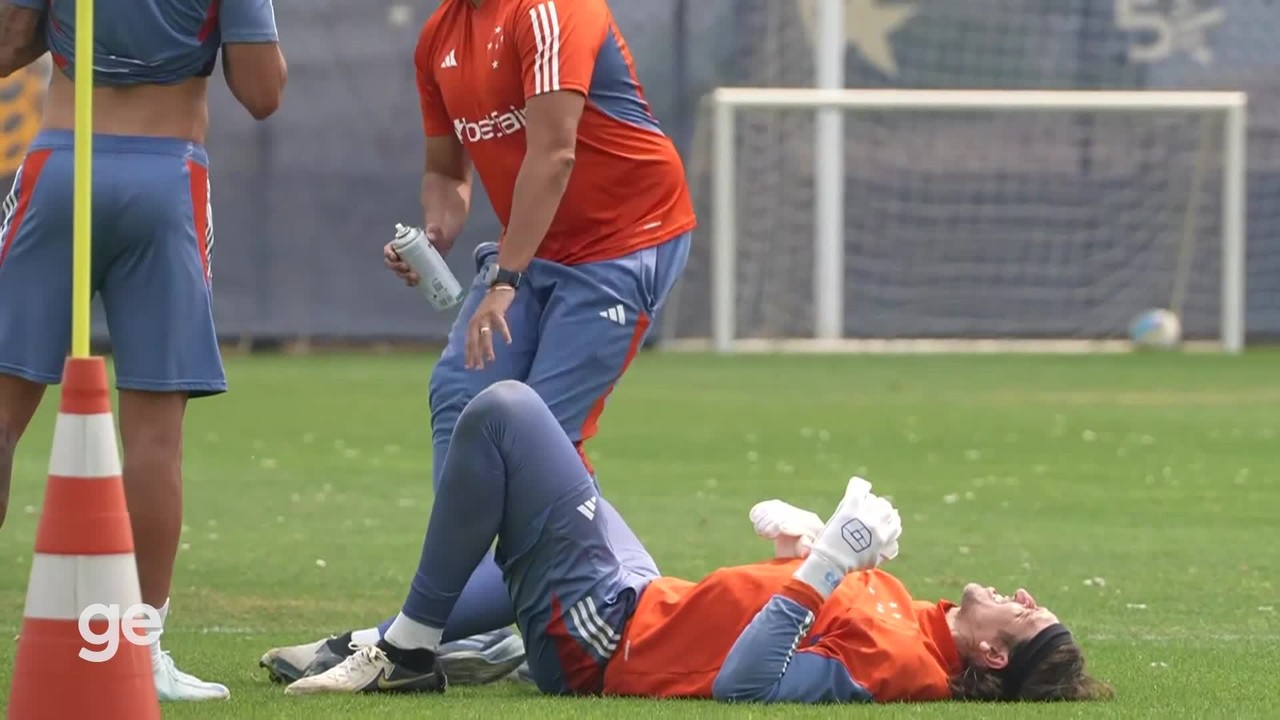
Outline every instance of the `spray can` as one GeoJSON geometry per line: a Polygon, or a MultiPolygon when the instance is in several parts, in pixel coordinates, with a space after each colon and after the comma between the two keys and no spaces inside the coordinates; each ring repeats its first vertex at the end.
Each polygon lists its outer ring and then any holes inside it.
{"type": "Polygon", "coordinates": [[[438,310],[446,310],[458,304],[464,296],[463,289],[443,258],[435,248],[421,229],[397,224],[395,236],[391,243],[393,250],[421,277],[418,288],[430,303],[438,310]]]}

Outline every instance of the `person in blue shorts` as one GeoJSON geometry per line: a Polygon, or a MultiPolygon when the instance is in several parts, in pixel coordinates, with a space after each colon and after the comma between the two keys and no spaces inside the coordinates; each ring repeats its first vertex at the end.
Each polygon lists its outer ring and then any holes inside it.
{"type": "MultiPolygon", "coordinates": [[[[110,333],[117,388],[124,479],[143,601],[167,617],[171,579],[182,525],[182,426],[188,399],[220,394],[227,389],[211,310],[214,238],[208,156],[203,145],[208,127],[207,91],[221,48],[223,75],[233,96],[258,121],[271,116],[280,105],[288,69],[279,46],[272,0],[134,0],[99,4],[95,25],[91,291],[101,299],[110,333]]],[[[42,129],[31,144],[5,203],[0,239],[0,522],[7,508],[15,449],[49,386],[59,384],[71,337],[73,152],[76,4],[69,0],[4,0],[0,5],[0,74],[9,75],[49,52],[56,66],[45,105],[42,129]]],[[[161,701],[228,698],[226,686],[201,680],[178,670],[157,639],[151,646],[154,678],[161,701]]]]}

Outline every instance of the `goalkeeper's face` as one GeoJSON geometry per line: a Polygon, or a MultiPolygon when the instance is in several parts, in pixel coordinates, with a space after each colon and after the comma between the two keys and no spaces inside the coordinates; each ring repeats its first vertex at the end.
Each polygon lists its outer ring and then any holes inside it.
{"type": "Polygon", "coordinates": [[[1010,649],[1033,637],[1046,627],[1058,622],[1057,617],[1047,609],[1039,606],[1033,596],[1024,589],[1019,589],[1011,596],[1002,595],[993,588],[971,583],[966,586],[953,621],[953,631],[961,645],[960,649],[970,662],[997,670],[1007,663],[1010,649]]]}

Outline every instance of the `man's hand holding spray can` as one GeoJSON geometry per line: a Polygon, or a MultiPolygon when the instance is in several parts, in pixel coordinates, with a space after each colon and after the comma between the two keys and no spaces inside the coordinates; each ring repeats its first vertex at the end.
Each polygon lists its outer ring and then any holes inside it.
{"type": "Polygon", "coordinates": [[[419,276],[418,289],[437,310],[446,310],[458,304],[466,294],[442,256],[432,243],[426,232],[419,228],[397,224],[395,236],[390,245],[393,252],[419,276]]]}

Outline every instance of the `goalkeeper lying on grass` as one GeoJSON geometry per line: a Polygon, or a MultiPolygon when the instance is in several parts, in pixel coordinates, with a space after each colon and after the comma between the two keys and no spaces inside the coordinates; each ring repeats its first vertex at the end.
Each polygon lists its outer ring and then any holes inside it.
{"type": "Polygon", "coordinates": [[[287,694],[443,691],[448,682],[435,654],[463,586],[496,537],[498,559],[513,600],[533,679],[544,693],[716,698],[725,701],[806,702],[926,701],[965,698],[1017,700],[1081,700],[1110,696],[1111,688],[1085,674],[1082,652],[1067,629],[1023,589],[1009,599],[976,584],[965,586],[960,603],[915,601],[896,578],[876,568],[899,552],[900,514],[862,479],[854,477],[829,523],[777,500],[757,505],[751,513],[759,533],[775,539],[780,557],[768,562],[717,570],[699,583],[660,576],[652,558],[588,476],[574,447],[539,396],[520,382],[504,381],[482,392],[468,405],[457,423],[428,527],[424,553],[433,572],[424,591],[433,601],[431,623],[418,626],[411,643],[396,646],[385,641],[355,649],[333,667],[289,684],[287,694]]]}

